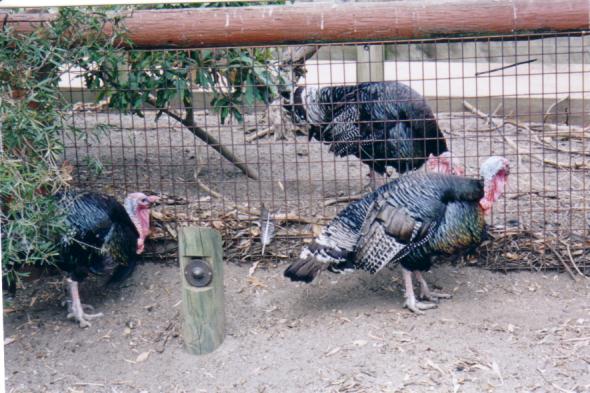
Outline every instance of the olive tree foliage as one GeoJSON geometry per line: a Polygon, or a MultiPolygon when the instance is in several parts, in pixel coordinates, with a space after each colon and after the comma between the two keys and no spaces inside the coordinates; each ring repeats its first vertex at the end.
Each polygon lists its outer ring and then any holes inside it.
{"type": "Polygon", "coordinates": [[[99,127],[95,130],[81,130],[71,127],[67,117],[71,108],[59,87],[59,78],[71,69],[81,70],[86,86],[98,92],[98,100],[108,99],[109,106],[122,112],[144,117],[146,108],[156,108],[156,116],[166,114],[184,125],[188,130],[218,151],[247,175],[255,178],[256,174],[237,159],[232,152],[195,123],[192,89],[199,86],[212,92],[211,106],[218,112],[222,123],[231,118],[243,121],[242,108],[257,101],[268,103],[278,95],[277,87],[284,82],[275,70],[273,50],[261,48],[231,48],[211,50],[142,51],[124,49],[132,45],[125,39],[124,18],[112,10],[62,8],[54,19],[29,35],[17,36],[8,25],[0,34],[0,124],[2,140],[0,156],[0,182],[3,277],[13,283],[25,274],[27,264],[53,263],[59,252],[60,240],[68,230],[65,220],[65,214],[56,203],[55,194],[67,187],[70,180],[69,171],[62,164],[64,130],[82,139],[103,132],[108,127],[99,127]],[[101,33],[107,23],[114,33],[107,36],[101,33]]]}
{"type": "MultiPolygon", "coordinates": [[[[106,57],[101,54],[90,55],[82,65],[86,72],[84,76],[88,87],[99,91],[98,100],[108,99],[109,106],[121,112],[144,116],[145,108],[156,109],[156,120],[164,113],[178,121],[197,137],[204,141],[251,178],[257,178],[256,173],[248,167],[217,139],[195,123],[194,105],[192,92],[196,87],[210,92],[212,97],[210,105],[218,113],[222,124],[231,118],[243,122],[243,108],[258,102],[269,103],[279,96],[279,87],[286,85],[279,68],[276,51],[269,48],[219,48],[217,49],[183,50],[141,50],[119,51],[106,57]]],[[[156,8],[182,8],[190,5],[158,5],[156,8]]],[[[239,6],[243,3],[227,3],[232,6],[239,6]]]]}
{"type": "Polygon", "coordinates": [[[55,202],[53,195],[68,186],[69,174],[61,165],[63,146],[62,136],[67,123],[65,116],[70,106],[59,88],[60,77],[70,68],[83,61],[91,53],[107,57],[116,51],[115,43],[120,37],[116,34],[110,37],[97,34],[107,22],[117,25],[119,20],[94,11],[82,12],[70,9],[61,9],[56,19],[30,35],[22,36],[16,35],[8,24],[0,34],[0,118],[0,127],[2,142],[0,153],[0,198],[2,205],[0,210],[3,277],[12,285],[26,269],[26,264],[40,264],[53,262],[59,250],[59,239],[66,234],[67,228],[64,221],[64,213],[55,202]]]}

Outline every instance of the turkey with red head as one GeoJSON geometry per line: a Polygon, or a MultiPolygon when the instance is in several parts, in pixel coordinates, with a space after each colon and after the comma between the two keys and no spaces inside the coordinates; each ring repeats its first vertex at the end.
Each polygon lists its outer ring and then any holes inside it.
{"type": "Polygon", "coordinates": [[[441,173],[414,171],[397,178],[342,210],[311,244],[303,248],[298,260],[287,268],[284,275],[294,281],[310,282],[323,270],[339,273],[360,269],[374,274],[385,267],[392,268],[401,264],[404,281],[406,302],[404,306],[416,313],[421,313],[425,309],[435,307],[434,303],[417,301],[413,291],[412,274],[418,279],[421,289],[420,298],[435,301],[448,295],[431,292],[421,273],[430,269],[433,256],[441,255],[448,256],[471,250],[481,244],[486,235],[485,216],[504,191],[510,169],[509,160],[495,156],[487,159],[480,168],[481,179],[474,179],[441,173]]]}
{"type": "Polygon", "coordinates": [[[93,192],[77,192],[69,191],[56,195],[59,205],[66,213],[66,221],[70,230],[61,240],[60,257],[56,265],[69,274],[68,281],[70,298],[68,302],[68,318],[77,321],[81,327],[91,326],[89,321],[103,314],[86,314],[84,308],[92,308],[81,303],[77,284],[84,280],[89,273],[100,274],[113,270],[108,283],[119,282],[129,277],[137,264],[138,255],[143,252],[145,240],[149,233],[150,208],[159,198],[155,196],[149,196],[138,192],[129,194],[122,205],[113,197],[93,192]]]}

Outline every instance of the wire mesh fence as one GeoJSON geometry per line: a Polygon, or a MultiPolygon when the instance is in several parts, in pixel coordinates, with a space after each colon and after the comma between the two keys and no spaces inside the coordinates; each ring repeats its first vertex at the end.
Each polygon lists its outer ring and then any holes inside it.
{"type": "MultiPolygon", "coordinates": [[[[194,84],[190,109],[180,101],[167,108],[141,107],[142,116],[116,112],[105,102],[94,104],[97,92],[86,88],[74,69],[63,80],[74,103],[71,124],[82,129],[101,127],[104,131],[98,138],[77,138],[64,132],[65,159],[73,165],[76,186],[101,190],[119,197],[136,190],[162,195],[162,204],[154,210],[154,239],[174,238],[176,225],[210,225],[224,233],[228,258],[255,260],[261,259],[258,222],[262,205],[269,209],[277,226],[277,239],[270,245],[264,258],[285,259],[298,255],[300,245],[313,235],[354,197],[400,175],[390,162],[386,176],[366,177],[373,167],[389,157],[360,160],[354,153],[340,157],[331,152],[331,144],[309,137],[310,132],[348,121],[337,118],[342,106],[361,104],[350,95],[330,103],[331,120],[313,121],[312,116],[297,116],[287,110],[296,102],[295,87],[305,88],[308,93],[324,87],[354,86],[372,79],[377,84],[395,80],[420,94],[404,98],[405,102],[427,100],[453,159],[465,169],[465,176],[478,177],[479,164],[490,155],[502,155],[512,162],[508,188],[488,219],[492,241],[483,246],[476,261],[498,269],[547,268],[588,269],[589,193],[589,104],[590,80],[588,36],[575,32],[549,35],[538,34],[342,44],[323,44],[314,48],[315,55],[305,62],[305,74],[284,98],[267,103],[255,99],[230,107],[212,104],[212,92],[194,84]],[[220,154],[220,145],[232,153],[254,175],[250,177],[220,154]],[[237,109],[244,119],[228,116],[222,121],[223,114],[237,109]],[[189,110],[195,124],[183,124],[177,120],[185,118],[189,110]],[[203,131],[215,139],[204,140],[203,131]]],[[[272,72],[285,52],[285,47],[268,48],[277,61],[269,61],[265,71],[272,72]]],[[[221,58],[228,47],[188,51],[221,58]]],[[[363,104],[399,106],[400,102],[379,97],[363,104]]],[[[348,122],[360,128],[360,122],[386,124],[400,119],[367,119],[348,122]]],[[[418,125],[430,120],[424,114],[418,117],[405,116],[405,121],[418,125]]],[[[419,166],[429,155],[422,152],[411,157],[419,166]]],[[[304,97],[298,104],[309,113],[311,102],[304,97]]],[[[179,50],[166,52],[171,55],[188,52],[179,50]]],[[[235,66],[236,74],[248,65],[235,66]]],[[[185,72],[197,75],[197,68],[185,72]]],[[[286,86],[276,86],[277,93],[286,86]]]]}

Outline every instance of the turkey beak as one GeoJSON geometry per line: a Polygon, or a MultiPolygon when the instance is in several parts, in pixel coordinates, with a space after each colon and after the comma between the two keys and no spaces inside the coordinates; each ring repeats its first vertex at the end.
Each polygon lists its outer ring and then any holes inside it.
{"type": "Polygon", "coordinates": [[[152,204],[159,201],[160,199],[160,197],[153,195],[152,196],[148,196],[147,198],[149,203],[152,204]]]}

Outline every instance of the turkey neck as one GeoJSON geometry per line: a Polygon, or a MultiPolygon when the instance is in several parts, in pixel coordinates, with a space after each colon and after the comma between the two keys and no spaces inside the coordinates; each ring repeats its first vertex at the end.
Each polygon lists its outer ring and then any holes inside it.
{"type": "Polygon", "coordinates": [[[140,208],[138,212],[138,215],[141,227],[140,235],[143,240],[147,237],[149,231],[150,219],[150,212],[149,208],[140,208]]]}
{"type": "Polygon", "coordinates": [[[139,237],[142,241],[146,238],[149,230],[149,220],[150,222],[149,213],[149,209],[147,208],[136,207],[134,211],[132,208],[126,204],[125,208],[130,218],[138,231],[139,237]]]}
{"type": "Polygon", "coordinates": [[[489,213],[491,209],[494,202],[501,196],[504,191],[505,186],[506,182],[506,174],[503,170],[494,175],[492,178],[484,179],[484,196],[479,202],[481,207],[485,213],[489,213]]]}

